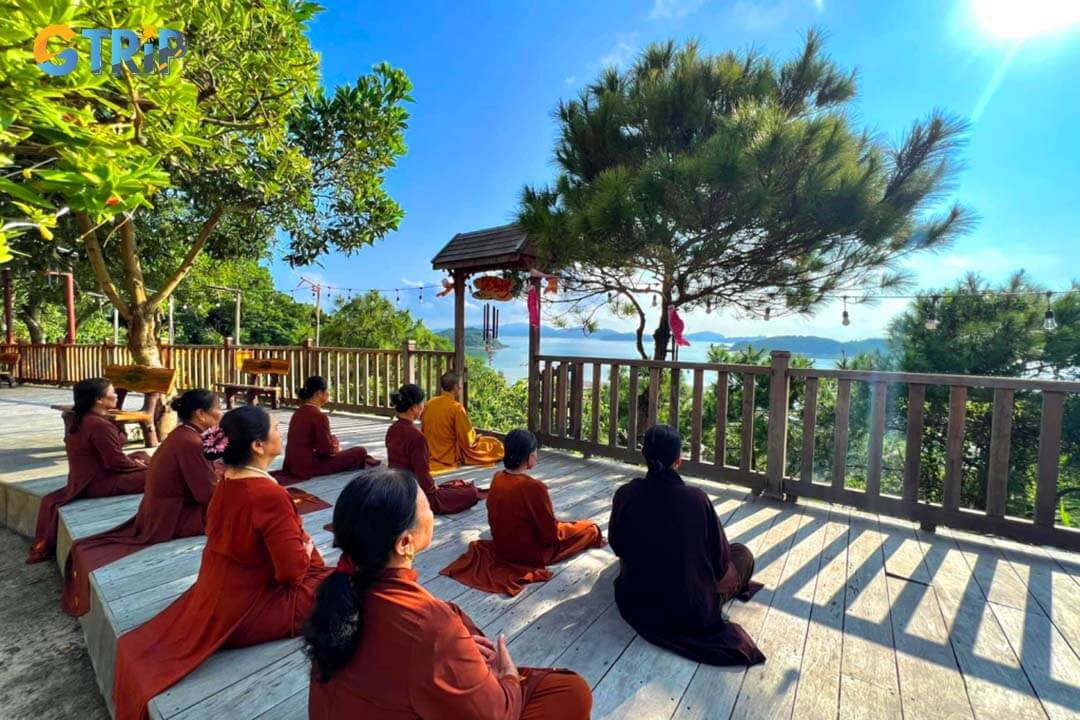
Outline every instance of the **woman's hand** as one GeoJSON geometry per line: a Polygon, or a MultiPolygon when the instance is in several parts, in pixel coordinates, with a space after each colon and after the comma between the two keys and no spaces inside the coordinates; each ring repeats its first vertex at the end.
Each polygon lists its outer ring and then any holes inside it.
{"type": "Polygon", "coordinates": [[[515,678],[519,677],[518,670],[511,657],[506,644],[506,639],[504,634],[500,633],[497,639],[497,643],[495,649],[496,655],[493,668],[497,676],[501,678],[511,676],[515,678]]]}
{"type": "Polygon", "coordinates": [[[497,655],[496,646],[487,638],[480,635],[473,635],[472,638],[487,665],[494,670],[494,665],[497,655]]]}
{"type": "Polygon", "coordinates": [[[309,559],[310,559],[313,553],[315,547],[313,542],[310,538],[305,541],[303,547],[309,559]]]}

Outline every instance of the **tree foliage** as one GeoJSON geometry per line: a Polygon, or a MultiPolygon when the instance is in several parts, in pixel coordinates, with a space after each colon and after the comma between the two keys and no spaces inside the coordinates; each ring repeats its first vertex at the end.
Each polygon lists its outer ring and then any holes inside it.
{"type": "Polygon", "coordinates": [[[892,146],[852,126],[849,104],[856,92],[855,73],[843,71],[823,54],[821,35],[811,31],[800,55],[780,64],[754,52],[705,55],[693,41],[679,48],[671,42],[649,46],[627,72],[607,69],[574,100],[561,102],[556,113],[560,130],[554,153],[559,175],[552,186],[524,189],[519,218],[543,256],[568,276],[566,304],[586,323],[605,305],[638,320],[638,348],[644,358],[643,335],[651,312],[657,315],[653,358],[662,360],[669,342],[668,308],[730,307],[752,313],[805,313],[831,294],[848,293],[856,297],[870,288],[896,287],[906,280],[895,264],[909,253],[941,247],[969,225],[969,213],[957,204],[935,213],[935,206],[949,186],[966,124],[936,112],[914,126],[898,144],[892,146]],[[649,294],[658,300],[658,310],[647,309],[649,294]]]}
{"type": "Polygon", "coordinates": [[[219,254],[260,256],[277,227],[288,233],[290,262],[309,262],[334,246],[347,252],[366,246],[397,226],[403,212],[382,190],[383,174],[403,151],[410,83],[403,72],[385,65],[328,95],[318,85],[318,60],[304,32],[318,7],[315,3],[279,0],[261,3],[258,12],[239,0],[205,3],[186,0],[179,3],[54,0],[49,4],[9,0],[0,65],[11,79],[0,88],[0,164],[23,170],[20,182],[0,186],[0,205],[13,205],[46,228],[59,207],[71,210],[99,285],[130,326],[129,345],[138,360],[155,364],[159,309],[207,247],[219,254]],[[188,48],[167,74],[93,73],[85,60],[66,77],[46,77],[33,65],[31,48],[37,31],[52,22],[85,27],[139,28],[144,39],[165,26],[183,30],[188,48]],[[158,239],[139,233],[146,216],[165,201],[180,204],[185,221],[181,256],[153,293],[148,292],[144,254],[158,239]],[[113,280],[115,267],[120,267],[123,290],[113,280]]]}
{"type": "Polygon", "coordinates": [[[334,312],[323,320],[321,334],[321,345],[329,347],[351,347],[401,349],[408,339],[415,340],[418,349],[452,350],[450,341],[434,333],[426,327],[420,319],[414,318],[408,310],[402,309],[376,291],[370,292],[347,300],[339,300],[334,312]]]}

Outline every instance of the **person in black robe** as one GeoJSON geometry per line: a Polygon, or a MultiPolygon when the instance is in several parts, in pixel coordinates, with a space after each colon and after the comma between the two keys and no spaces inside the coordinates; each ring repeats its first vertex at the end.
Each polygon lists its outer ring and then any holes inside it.
{"type": "Polygon", "coordinates": [[[647,474],[620,487],[615,493],[609,531],[609,544],[620,560],[620,573],[615,582],[615,598],[622,616],[645,640],[690,659],[712,665],[754,665],[765,661],[765,657],[742,627],[725,619],[722,613],[724,603],[734,597],[746,601],[763,586],[751,580],[755,561],[747,546],[729,543],[709,498],[702,489],[686,485],[676,470],[681,463],[681,440],[675,428],[659,424],[646,431],[642,452],[648,464],[647,474]]]}

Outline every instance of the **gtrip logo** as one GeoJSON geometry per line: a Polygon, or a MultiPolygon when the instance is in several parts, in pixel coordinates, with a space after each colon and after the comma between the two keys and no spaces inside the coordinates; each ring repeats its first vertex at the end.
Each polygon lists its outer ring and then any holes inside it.
{"type": "Polygon", "coordinates": [[[64,76],[74,71],[80,58],[77,48],[67,46],[54,52],[49,49],[50,40],[59,39],[68,44],[80,37],[89,41],[91,71],[95,74],[102,73],[103,42],[108,38],[110,46],[110,65],[114,75],[122,75],[122,68],[126,67],[131,73],[169,75],[170,59],[181,57],[187,47],[183,32],[166,28],[143,27],[141,32],[125,29],[87,28],[77,32],[69,26],[56,24],[47,26],[37,34],[34,44],[34,58],[39,69],[52,76],[64,76]]]}

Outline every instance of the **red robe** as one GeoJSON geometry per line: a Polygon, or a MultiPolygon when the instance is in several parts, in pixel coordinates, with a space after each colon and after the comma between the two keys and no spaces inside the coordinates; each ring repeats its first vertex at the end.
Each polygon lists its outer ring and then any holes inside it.
{"type": "Polygon", "coordinates": [[[113,529],[75,541],[66,560],[62,607],[69,615],[80,616],[89,611],[90,586],[89,577],[91,572],[135,552],[143,547],[179,538],[202,535],[205,527],[206,510],[218,478],[214,465],[205,457],[199,432],[190,425],[181,425],[168,435],[151,458],[147,474],[145,493],[135,516],[113,529]]]}
{"type": "Polygon", "coordinates": [[[298,635],[312,607],[317,586],[332,570],[326,568],[316,549],[309,556],[304,544],[310,541],[288,492],[272,480],[261,476],[223,479],[214,492],[207,512],[207,541],[196,583],[153,619],[118,639],[114,684],[115,720],[146,719],[148,702],[194,670],[220,647],[244,647],[298,635]]]}
{"type": "MultiPolygon", "coordinates": [[[[65,432],[65,445],[68,463],[67,485],[44,496],[39,507],[34,540],[26,563],[37,563],[54,556],[58,529],[58,512],[60,507],[80,498],[95,498],[143,492],[147,471],[145,463],[136,462],[136,458],[148,461],[149,455],[140,452],[127,456],[123,450],[123,437],[113,421],[95,413],[88,413],[82,420],[77,433],[65,432]]],[[[66,415],[66,423],[70,424],[71,415],[66,415]]]]}
{"type": "Polygon", "coordinates": [[[400,418],[388,428],[385,440],[387,449],[388,467],[410,471],[416,478],[420,487],[427,496],[433,511],[438,514],[454,514],[470,508],[482,499],[481,493],[473,483],[460,480],[452,480],[439,486],[436,485],[429,468],[429,452],[426,438],[413,422],[400,418]]]}
{"type": "Polygon", "coordinates": [[[368,465],[368,453],[363,447],[357,447],[335,453],[329,418],[316,406],[304,403],[293,415],[289,423],[282,475],[292,476],[278,478],[284,484],[307,480],[313,477],[360,469],[368,465]]]}
{"type": "Polygon", "coordinates": [[[415,720],[423,717],[444,720],[517,720],[521,718],[545,718],[563,720],[587,720],[591,706],[591,692],[582,678],[568,671],[519,668],[520,677],[497,677],[484,660],[471,636],[483,634],[458,607],[431,596],[417,581],[417,572],[409,569],[387,569],[366,595],[364,606],[364,628],[360,645],[350,661],[327,683],[319,682],[314,673],[310,681],[309,720],[415,720]]]}
{"type": "Polygon", "coordinates": [[[585,550],[603,546],[602,534],[597,524],[587,521],[561,522],[556,519],[548,489],[542,482],[527,475],[498,471],[494,477],[487,501],[487,510],[492,539],[473,541],[464,555],[442,570],[441,574],[449,576],[468,586],[488,592],[516,595],[529,583],[546,581],[553,575],[544,566],[562,561],[585,550]]]}
{"type": "Polygon", "coordinates": [[[753,558],[746,546],[729,544],[708,496],[701,489],[686,485],[676,471],[668,470],[632,480],[618,489],[614,497],[609,532],[610,545],[620,560],[620,573],[615,582],[615,598],[622,616],[644,639],[697,662],[715,665],[754,665],[765,661],[764,655],[740,625],[725,621],[722,612],[723,604],[733,596],[747,601],[762,585],[751,581],[753,558]]]}

